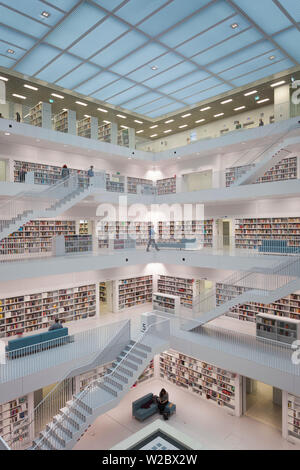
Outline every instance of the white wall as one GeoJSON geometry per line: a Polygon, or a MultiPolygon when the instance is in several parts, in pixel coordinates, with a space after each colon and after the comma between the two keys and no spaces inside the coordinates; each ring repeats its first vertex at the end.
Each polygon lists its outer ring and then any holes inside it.
{"type": "MultiPolygon", "coordinates": [[[[137,143],[137,149],[157,152],[186,145],[190,142],[190,132],[196,132],[197,140],[211,138],[220,137],[222,130],[227,129],[231,131],[235,130],[235,126],[234,121],[239,121],[242,125],[247,122],[254,121],[254,125],[250,125],[246,128],[256,127],[258,126],[259,118],[262,117],[265,124],[269,124],[270,117],[274,115],[274,105],[259,107],[258,104],[258,109],[252,110],[248,112],[238,113],[236,115],[226,118],[217,120],[211,123],[202,125],[191,130],[186,131],[167,137],[162,137],[156,140],[146,142],[146,143],[137,143]]],[[[199,112],[199,119],[201,119],[201,112],[199,112]]]]}

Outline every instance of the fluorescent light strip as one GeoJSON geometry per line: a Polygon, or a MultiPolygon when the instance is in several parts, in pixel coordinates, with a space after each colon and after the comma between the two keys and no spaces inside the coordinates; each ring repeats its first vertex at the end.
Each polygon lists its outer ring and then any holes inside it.
{"type": "Polygon", "coordinates": [[[185,118],[191,116],[191,113],[187,113],[187,114],[180,116],[183,118],[185,118]]]}
{"type": "Polygon", "coordinates": [[[240,106],[242,107],[235,108],[234,111],[238,111],[246,108],[246,106],[240,106]]]}
{"type": "Polygon", "coordinates": [[[157,136],[159,134],[154,134],[150,136],[152,138],[157,136]]]}
{"type": "Polygon", "coordinates": [[[24,99],[25,101],[26,97],[25,96],[17,94],[12,94],[12,96],[22,99],[24,99]]]}
{"type": "Polygon", "coordinates": [[[141,124],[143,124],[143,122],[138,120],[134,120],[134,122],[141,124]]]}
{"type": "Polygon", "coordinates": [[[257,104],[263,103],[271,100],[268,98],[266,99],[265,99],[257,101],[257,104]]]}
{"type": "Polygon", "coordinates": [[[117,113],[117,117],[119,117],[123,119],[126,119],[126,116],[118,114],[117,113]]]}
{"type": "Polygon", "coordinates": [[[104,113],[107,113],[108,111],[102,108],[98,108],[96,109],[104,113]]]}
{"type": "Polygon", "coordinates": [[[280,81],[278,82],[277,82],[273,84],[270,85],[272,88],[286,83],[285,81],[280,81]]]}
{"type": "Polygon", "coordinates": [[[149,128],[152,129],[159,127],[158,126],[158,125],[154,125],[149,128]]]}
{"type": "Polygon", "coordinates": [[[107,120],[103,120],[104,123],[108,124],[112,123],[111,122],[107,120]]]}
{"type": "Polygon", "coordinates": [[[0,75],[0,80],[7,82],[8,80],[8,78],[1,76],[0,75]]]}
{"type": "Polygon", "coordinates": [[[80,101],[76,101],[75,103],[79,105],[87,107],[88,105],[87,104],[80,101]]]}
{"type": "Polygon", "coordinates": [[[182,125],[178,127],[180,128],[184,128],[188,126],[187,124],[186,125],[182,125]]]}
{"type": "Polygon", "coordinates": [[[257,93],[257,90],[254,90],[250,92],[244,94],[244,96],[249,96],[253,94],[257,93]]]}
{"type": "Polygon", "coordinates": [[[169,129],[167,130],[163,132],[166,133],[172,132],[172,129],[169,129]]]}
{"type": "Polygon", "coordinates": [[[233,99],[229,99],[221,102],[222,106],[224,104],[226,104],[233,101],[233,99]]]}
{"type": "Polygon", "coordinates": [[[51,93],[51,96],[61,99],[64,99],[64,96],[54,93],[51,93]]]}
{"type": "Polygon", "coordinates": [[[215,117],[219,117],[223,115],[224,115],[224,113],[220,113],[213,116],[215,117]]]}
{"type": "Polygon", "coordinates": [[[211,109],[211,107],[207,106],[209,107],[207,107],[200,109],[200,113],[201,112],[211,109]]]}
{"type": "Polygon", "coordinates": [[[32,90],[37,91],[38,89],[39,88],[26,84],[24,84],[24,87],[32,90]]]}
{"type": "Polygon", "coordinates": [[[119,126],[123,128],[125,129],[128,129],[128,127],[123,125],[119,126]]]}
{"type": "Polygon", "coordinates": [[[205,121],[205,119],[202,119],[195,121],[195,123],[199,123],[205,121]]]}
{"type": "Polygon", "coordinates": [[[175,121],[173,120],[175,119],[171,119],[166,121],[165,120],[165,124],[167,124],[175,121]]]}
{"type": "Polygon", "coordinates": [[[137,134],[145,132],[143,131],[145,130],[140,130],[135,133],[137,134]]]}
{"type": "Polygon", "coordinates": [[[92,117],[90,115],[86,115],[85,113],[84,117],[88,118],[92,117]]]}

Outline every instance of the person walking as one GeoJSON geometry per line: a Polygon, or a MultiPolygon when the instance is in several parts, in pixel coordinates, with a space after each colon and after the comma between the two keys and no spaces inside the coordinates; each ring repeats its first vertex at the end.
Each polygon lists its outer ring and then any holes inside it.
{"type": "Polygon", "coordinates": [[[259,127],[265,126],[264,125],[264,123],[262,119],[260,117],[259,122],[259,127]]]}
{"type": "Polygon", "coordinates": [[[27,173],[25,166],[22,166],[21,170],[19,172],[19,178],[20,182],[25,182],[25,178],[27,173]]]}
{"type": "Polygon", "coordinates": [[[91,165],[87,173],[88,177],[88,185],[92,184],[91,183],[91,178],[95,177],[94,176],[94,167],[92,166],[91,165]]]}
{"type": "Polygon", "coordinates": [[[21,122],[21,117],[19,113],[20,112],[16,112],[16,120],[17,122],[21,122]]]}
{"type": "MultiPolygon", "coordinates": [[[[61,174],[61,178],[64,180],[68,180],[67,179],[69,176],[70,171],[69,170],[66,164],[64,164],[62,168],[61,174]]],[[[68,186],[68,182],[66,181],[65,181],[64,186],[68,186]]]]}
{"type": "Polygon", "coordinates": [[[149,230],[149,238],[147,246],[147,250],[145,251],[149,252],[149,249],[151,245],[155,247],[156,251],[160,251],[155,240],[155,231],[153,225],[154,224],[152,224],[149,230]]]}
{"type": "Polygon", "coordinates": [[[59,318],[55,318],[55,323],[53,324],[49,327],[48,331],[52,331],[54,330],[63,328],[63,325],[59,322],[59,318]]]}

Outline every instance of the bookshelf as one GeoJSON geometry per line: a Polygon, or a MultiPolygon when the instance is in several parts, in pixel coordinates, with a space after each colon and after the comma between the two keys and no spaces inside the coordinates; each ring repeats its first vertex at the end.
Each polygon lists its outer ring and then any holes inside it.
{"type": "Polygon", "coordinates": [[[106,282],[100,282],[99,285],[99,300],[102,302],[106,303],[107,301],[107,295],[106,282]]]}
{"type": "Polygon", "coordinates": [[[120,311],[129,308],[152,301],[152,295],[153,283],[152,274],[147,276],[143,276],[115,281],[116,283],[117,291],[114,297],[117,301],[114,311],[120,311]]]}
{"type": "Polygon", "coordinates": [[[176,351],[170,350],[160,354],[160,377],[195,394],[204,399],[208,400],[218,406],[224,408],[228,413],[232,414],[241,415],[240,408],[241,377],[237,374],[220,368],[176,351]]]}
{"type": "Polygon", "coordinates": [[[52,104],[48,103],[39,102],[39,103],[34,106],[34,107],[30,109],[29,114],[29,120],[30,124],[37,127],[41,127],[45,128],[50,129],[52,128],[51,117],[51,105],[52,104]]]}
{"type": "Polygon", "coordinates": [[[282,246],[280,246],[280,252],[292,252],[300,246],[300,217],[282,217],[280,218],[256,218],[236,219],[235,235],[235,244],[236,248],[253,249],[263,250],[263,240],[278,240],[282,241],[282,246]]]}
{"type": "Polygon", "coordinates": [[[171,240],[175,241],[179,241],[183,238],[191,239],[193,238],[197,238],[197,241],[204,247],[213,247],[213,219],[207,219],[209,220],[177,221],[172,221],[168,222],[164,221],[158,221],[158,233],[159,241],[171,240]]]}
{"type": "Polygon", "coordinates": [[[136,244],[135,240],[130,238],[125,238],[127,239],[114,239],[113,242],[112,246],[114,250],[127,249],[134,249],[136,248],[136,244]]]}
{"type": "Polygon", "coordinates": [[[287,393],[287,411],[286,416],[287,422],[283,424],[287,427],[287,436],[292,442],[299,443],[300,437],[300,397],[287,393]]]}
{"type": "Polygon", "coordinates": [[[91,317],[96,315],[96,287],[93,283],[92,285],[84,285],[72,288],[52,290],[51,291],[20,295],[6,298],[0,298],[0,337],[9,337],[29,332],[33,332],[43,328],[49,327],[50,323],[56,317],[66,322],[91,317]]]}
{"type": "Polygon", "coordinates": [[[92,252],[92,235],[68,235],[66,236],[65,237],[65,252],[68,253],[91,252],[92,252]]]}
{"type": "Polygon", "coordinates": [[[75,228],[75,221],[51,220],[44,220],[40,219],[31,221],[22,226],[17,232],[13,232],[10,236],[5,238],[0,241],[0,255],[9,255],[39,253],[46,253],[52,251],[52,239],[58,235],[71,236],[75,236],[76,231],[75,228]]]}
{"type": "Polygon", "coordinates": [[[140,178],[132,177],[128,176],[127,179],[127,192],[133,194],[141,194],[145,193],[146,194],[154,194],[154,190],[153,181],[151,180],[140,178]]]}
{"type": "Polygon", "coordinates": [[[99,247],[108,248],[108,239],[125,239],[127,238],[135,242],[136,246],[144,246],[147,244],[149,237],[149,230],[150,222],[129,222],[112,221],[110,222],[103,222],[97,225],[97,229],[98,233],[99,247]]]}
{"type": "Polygon", "coordinates": [[[143,382],[151,379],[154,378],[154,360],[152,359],[149,364],[145,369],[142,374],[138,377],[137,381],[133,384],[131,388],[134,388],[139,384],[143,382]]]}
{"type": "Polygon", "coordinates": [[[98,128],[98,140],[105,142],[111,143],[112,139],[111,140],[112,131],[112,127],[111,123],[105,123],[107,124],[100,125],[98,128]]]}
{"type": "Polygon", "coordinates": [[[89,116],[77,122],[77,135],[83,137],[88,138],[97,139],[98,135],[98,118],[89,116]]]}
{"type": "MultiPolygon", "coordinates": [[[[269,170],[265,172],[263,176],[257,179],[253,184],[255,184],[293,179],[297,178],[297,157],[290,157],[282,160],[269,170]]],[[[228,168],[226,168],[225,173],[226,187],[230,187],[235,181],[248,171],[256,165],[254,164],[249,164],[247,165],[239,166],[228,168]]]]}
{"type": "Polygon", "coordinates": [[[180,298],[180,303],[183,307],[191,309],[193,308],[193,300],[195,296],[199,294],[199,292],[196,292],[196,282],[192,279],[168,276],[162,275],[158,275],[157,288],[159,293],[167,294],[171,294],[180,298]]]}
{"type": "Polygon", "coordinates": [[[174,177],[162,179],[156,181],[156,187],[157,195],[162,195],[167,194],[176,193],[176,176],[174,176],[174,177]]]}
{"type": "Polygon", "coordinates": [[[153,293],[153,298],[152,302],[153,310],[156,310],[162,312],[178,315],[180,314],[180,297],[169,294],[162,294],[158,292],[154,292],[156,293],[153,293]]]}
{"type": "Polygon", "coordinates": [[[23,420],[31,414],[33,410],[33,393],[28,394],[0,405],[0,434],[10,446],[15,443],[21,441],[28,442],[31,437],[30,423],[27,427],[23,425],[23,420]]]}
{"type": "Polygon", "coordinates": [[[75,111],[69,110],[64,110],[58,114],[54,116],[54,130],[59,132],[68,133],[75,135],[76,135],[76,115],[75,111]]]}
{"type": "Polygon", "coordinates": [[[129,129],[120,129],[122,130],[118,130],[118,145],[126,147],[129,147],[129,129]]]}
{"type": "Polygon", "coordinates": [[[112,363],[107,363],[89,371],[84,373],[79,376],[79,392],[83,391],[85,387],[86,387],[92,382],[95,380],[99,379],[108,373],[108,371],[112,365],[112,363]]]}
{"type": "Polygon", "coordinates": [[[124,193],[125,191],[125,177],[117,174],[113,174],[111,175],[107,173],[106,176],[106,190],[112,192],[119,192],[124,193]]]}
{"type": "Polygon", "coordinates": [[[291,344],[296,340],[300,338],[300,320],[297,320],[286,317],[279,317],[275,315],[267,314],[262,314],[260,313],[256,315],[256,335],[260,338],[264,338],[284,343],[291,344]]]}
{"type": "MultiPolygon", "coordinates": [[[[34,172],[34,184],[44,184],[49,185],[57,183],[61,178],[61,174],[62,168],[58,166],[21,161],[14,161],[14,182],[20,182],[20,170],[24,167],[27,173],[30,172],[34,172]]],[[[78,174],[79,184],[87,186],[89,178],[88,179],[87,170],[80,170],[69,168],[71,174],[78,174]]]]}
{"type": "Polygon", "coordinates": [[[79,225],[79,235],[89,235],[90,233],[90,222],[87,220],[80,220],[79,225]]]}

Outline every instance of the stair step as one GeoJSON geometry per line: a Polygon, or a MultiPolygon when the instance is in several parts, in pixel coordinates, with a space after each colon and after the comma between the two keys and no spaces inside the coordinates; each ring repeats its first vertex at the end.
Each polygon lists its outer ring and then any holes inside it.
{"type": "Polygon", "coordinates": [[[62,447],[65,447],[67,442],[70,440],[69,434],[65,433],[64,430],[63,430],[53,423],[49,423],[51,424],[46,425],[46,434],[51,436],[59,442],[62,447]]]}
{"type": "MultiPolygon", "coordinates": [[[[118,370],[118,373],[122,373],[121,372],[125,374],[126,376],[131,377],[133,376],[133,371],[130,369],[125,367],[123,363],[121,367],[120,365],[117,370],[118,370]]],[[[114,361],[113,366],[117,366],[118,364],[119,363],[115,362],[114,361]]]]}
{"type": "Polygon", "coordinates": [[[84,402],[84,399],[81,399],[79,398],[75,395],[76,404],[86,412],[86,413],[91,414],[92,414],[93,410],[92,409],[89,405],[84,402]]]}
{"type": "Polygon", "coordinates": [[[134,342],[136,341],[131,340],[129,344],[132,346],[135,345],[135,349],[136,348],[149,352],[153,351],[152,350],[151,347],[150,347],[147,345],[139,343],[134,342]]]}
{"type": "MultiPolygon", "coordinates": [[[[132,351],[134,354],[142,358],[147,358],[147,353],[143,351],[139,350],[137,349],[139,348],[133,348],[132,351]]],[[[127,352],[131,349],[131,346],[127,346],[124,351],[127,352]]]]}
{"type": "Polygon", "coordinates": [[[120,390],[116,389],[114,389],[112,385],[109,385],[109,386],[103,383],[99,383],[98,386],[100,388],[110,393],[114,396],[116,397],[118,396],[118,392],[120,392],[120,390]]]}
{"type": "Polygon", "coordinates": [[[126,355],[126,353],[121,353],[121,355],[117,357],[123,359],[125,357],[132,362],[139,364],[142,364],[143,362],[143,360],[139,357],[135,356],[134,352],[131,352],[126,355]]]}
{"type": "Polygon", "coordinates": [[[77,430],[81,429],[80,428],[81,422],[77,417],[70,416],[69,411],[67,408],[64,408],[59,411],[58,420],[61,415],[63,422],[64,420],[67,422],[77,430]]]}
{"type": "Polygon", "coordinates": [[[119,389],[119,390],[123,390],[123,385],[118,382],[116,377],[114,376],[113,378],[109,377],[104,378],[104,382],[103,382],[105,385],[112,386],[119,389]]]}
{"type": "Polygon", "coordinates": [[[74,414],[76,416],[82,421],[85,422],[88,413],[86,411],[79,407],[79,405],[74,403],[74,401],[69,401],[71,402],[67,402],[67,406],[70,412],[74,414]]]}
{"type": "Polygon", "coordinates": [[[138,370],[138,366],[137,364],[132,362],[127,359],[123,359],[122,361],[122,365],[128,366],[131,369],[136,370],[134,371],[138,370]]]}
{"type": "Polygon", "coordinates": [[[43,431],[40,434],[41,439],[42,437],[42,444],[45,445],[45,444],[52,450],[62,450],[64,446],[62,445],[60,440],[58,440],[52,435],[51,435],[45,431],[43,431]]]}
{"type": "MultiPolygon", "coordinates": [[[[127,382],[128,384],[128,377],[127,377],[124,375],[120,374],[120,370],[119,372],[114,372],[114,373],[113,377],[117,379],[126,384],[127,382]]],[[[110,369],[109,371],[108,369],[108,373],[112,372],[114,371],[110,369]]]]}
{"type": "Polygon", "coordinates": [[[73,438],[73,434],[79,429],[69,422],[71,421],[69,421],[61,419],[62,417],[60,414],[57,418],[57,416],[53,418],[53,423],[62,430],[64,431],[67,436],[71,439],[73,438]]]}

